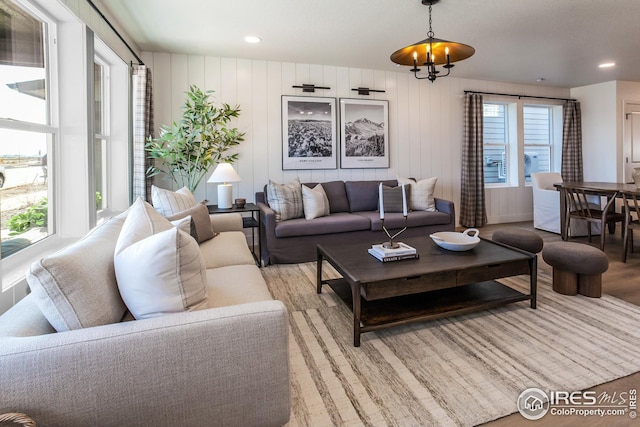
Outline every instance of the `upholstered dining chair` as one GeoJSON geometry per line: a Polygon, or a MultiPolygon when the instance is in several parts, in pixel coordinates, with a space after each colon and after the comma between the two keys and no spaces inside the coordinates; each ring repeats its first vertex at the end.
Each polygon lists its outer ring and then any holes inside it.
{"type": "Polygon", "coordinates": [[[598,224],[602,230],[600,234],[600,249],[604,252],[605,237],[606,233],[604,230],[605,225],[613,224],[620,222],[624,233],[624,228],[625,214],[615,212],[615,196],[610,198],[604,207],[600,209],[595,207],[589,203],[588,197],[584,189],[567,185],[565,188],[567,213],[566,218],[566,226],[568,230],[572,220],[576,220],[585,221],[589,226],[587,227],[589,242],[592,242],[591,224],[598,224]]]}
{"type": "MultiPolygon", "coordinates": [[[[558,234],[561,234],[560,193],[553,185],[564,182],[560,173],[550,172],[536,172],[531,174],[532,182],[533,206],[533,224],[534,228],[558,234]]],[[[591,228],[593,234],[600,234],[600,226],[594,225],[583,222],[574,222],[569,229],[569,235],[573,237],[588,235],[587,228],[591,228]]],[[[593,208],[598,208],[600,204],[600,197],[591,195],[588,199],[593,208]]]]}
{"type": "Polygon", "coordinates": [[[625,219],[625,223],[623,236],[623,240],[622,263],[626,262],[629,245],[631,246],[631,252],[634,253],[633,238],[633,229],[637,229],[640,230],[640,205],[639,201],[640,197],[640,193],[638,192],[622,191],[625,219]],[[635,220],[633,216],[634,212],[636,215],[635,220]]]}

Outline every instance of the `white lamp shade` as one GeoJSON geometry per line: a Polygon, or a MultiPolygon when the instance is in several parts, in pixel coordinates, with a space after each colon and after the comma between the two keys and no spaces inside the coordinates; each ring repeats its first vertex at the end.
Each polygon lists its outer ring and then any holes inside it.
{"type": "Polygon", "coordinates": [[[227,163],[220,163],[216,168],[210,177],[207,182],[212,183],[220,183],[235,182],[242,181],[240,177],[233,168],[231,164],[227,163]]]}
{"type": "Polygon", "coordinates": [[[228,209],[232,207],[232,185],[226,183],[231,182],[236,182],[241,181],[240,177],[229,163],[220,163],[216,168],[208,180],[207,183],[224,183],[219,185],[218,186],[218,208],[223,209],[228,209]]]}

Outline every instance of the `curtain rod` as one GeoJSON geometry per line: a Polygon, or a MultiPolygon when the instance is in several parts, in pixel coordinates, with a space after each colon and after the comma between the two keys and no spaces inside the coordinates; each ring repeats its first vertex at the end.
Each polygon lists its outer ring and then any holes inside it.
{"type": "Polygon", "coordinates": [[[572,101],[577,101],[576,99],[570,98],[558,98],[554,97],[534,96],[522,95],[510,94],[500,93],[486,92],[469,90],[465,90],[464,93],[482,94],[491,95],[502,96],[506,96],[522,98],[526,98],[545,99],[551,100],[572,101]]]}
{"type": "Polygon", "coordinates": [[[124,44],[135,58],[138,62],[138,65],[145,65],[144,63],[128,43],[121,35],[111,23],[107,18],[98,8],[93,2],[92,0],[86,0],[89,4],[94,10],[106,23],[124,44]]]}

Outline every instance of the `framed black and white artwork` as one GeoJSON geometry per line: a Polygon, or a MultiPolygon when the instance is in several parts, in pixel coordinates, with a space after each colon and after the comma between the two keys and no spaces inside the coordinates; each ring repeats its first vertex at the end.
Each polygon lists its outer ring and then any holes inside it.
{"type": "Polygon", "coordinates": [[[347,99],[340,97],[341,161],[341,168],[389,168],[388,102],[386,100],[347,99]]]}
{"type": "Polygon", "coordinates": [[[282,134],[283,170],[298,169],[337,169],[337,115],[336,98],[289,96],[282,96],[282,134]]]}

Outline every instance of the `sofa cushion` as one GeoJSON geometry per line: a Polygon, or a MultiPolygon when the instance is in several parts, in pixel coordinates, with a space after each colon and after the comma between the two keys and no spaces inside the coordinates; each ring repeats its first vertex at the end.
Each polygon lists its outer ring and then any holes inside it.
{"type": "MultiPolygon", "coordinates": [[[[391,213],[404,212],[403,191],[402,186],[392,187],[382,185],[383,194],[384,212],[387,213],[391,213]]],[[[408,210],[409,202],[408,185],[405,189],[406,205],[408,210]]],[[[378,207],[378,211],[380,210],[378,207]]]]}
{"type": "MultiPolygon", "coordinates": [[[[345,181],[345,188],[348,200],[350,212],[369,211],[374,211],[378,209],[379,189],[379,185],[380,181],[345,181]]],[[[397,186],[397,180],[386,180],[381,182],[389,187],[393,187],[397,186]]]]}
{"type": "Polygon", "coordinates": [[[187,187],[184,187],[174,192],[174,191],[163,189],[152,185],[152,200],[153,206],[162,216],[169,216],[187,209],[196,205],[197,201],[191,192],[187,187]]]}
{"type": "Polygon", "coordinates": [[[302,193],[300,181],[297,178],[289,184],[280,184],[270,180],[267,186],[267,198],[269,206],[275,213],[275,218],[277,222],[295,218],[299,218],[303,216],[303,208],[302,193]]]}
{"type": "Polygon", "coordinates": [[[302,191],[304,211],[305,220],[310,220],[316,218],[329,215],[330,213],[330,207],[328,199],[322,185],[318,184],[312,188],[310,188],[305,185],[302,186],[302,191]]]}
{"type": "MultiPolygon", "coordinates": [[[[408,212],[407,221],[407,227],[415,227],[435,225],[451,224],[451,218],[449,214],[441,212],[417,211],[408,212]]],[[[389,229],[399,229],[405,226],[405,220],[402,213],[385,213],[385,227],[389,229]]],[[[379,216],[379,212],[359,212],[354,214],[367,218],[371,224],[371,231],[382,231],[382,222],[379,216]]]]}
{"type": "Polygon", "coordinates": [[[123,213],[98,226],[81,239],[58,252],[32,264],[26,276],[27,281],[38,306],[51,325],[59,332],[115,323],[120,321],[126,311],[126,307],[119,294],[114,268],[113,255],[116,243],[127,213],[123,213]]]}
{"type": "Polygon", "coordinates": [[[304,219],[296,219],[278,223],[275,227],[275,233],[276,237],[286,237],[312,235],[336,233],[364,230],[370,230],[370,220],[362,216],[348,213],[337,213],[325,217],[317,218],[313,221],[308,221],[304,219]]]}
{"type": "Polygon", "coordinates": [[[273,299],[266,285],[259,268],[254,264],[252,265],[235,265],[220,267],[213,269],[208,269],[206,273],[207,277],[207,291],[209,298],[207,307],[211,308],[227,306],[273,299]]]}
{"type": "Polygon", "coordinates": [[[136,319],[153,317],[168,313],[197,309],[205,305],[207,298],[205,288],[205,263],[197,242],[190,235],[175,227],[139,197],[131,207],[118,237],[114,254],[114,262],[118,288],[125,303],[136,319]]]}
{"type": "Polygon", "coordinates": [[[417,181],[415,179],[409,178],[398,177],[398,182],[400,185],[404,184],[409,186],[410,190],[410,204],[409,206],[411,210],[432,211],[436,211],[434,196],[435,188],[437,181],[437,177],[429,178],[417,181]]]}
{"type": "Polygon", "coordinates": [[[254,265],[255,261],[248,247],[246,237],[244,233],[240,231],[228,231],[220,234],[215,238],[202,243],[200,246],[200,250],[204,258],[207,270],[208,269],[231,265],[254,265]]]}
{"type": "Polygon", "coordinates": [[[200,243],[201,243],[213,238],[217,233],[213,233],[211,221],[209,215],[208,208],[202,203],[197,203],[196,205],[183,211],[167,216],[168,221],[174,221],[185,217],[190,216],[195,227],[195,236],[192,236],[200,243]]]}

